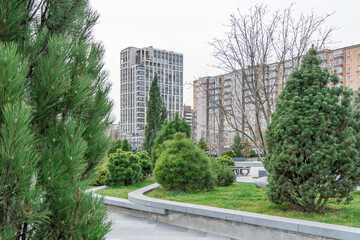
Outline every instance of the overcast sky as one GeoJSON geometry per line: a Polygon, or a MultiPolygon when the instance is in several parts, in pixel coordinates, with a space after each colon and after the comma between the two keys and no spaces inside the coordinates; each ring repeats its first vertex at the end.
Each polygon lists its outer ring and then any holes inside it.
{"type": "MultiPolygon", "coordinates": [[[[99,21],[94,30],[95,39],[103,42],[106,51],[104,60],[105,64],[105,69],[109,71],[109,79],[112,83],[112,91],[110,96],[114,102],[113,115],[119,122],[120,108],[120,83],[120,50],[130,46],[141,48],[151,46],[162,49],[183,53],[184,57],[184,103],[192,106],[193,100],[191,83],[197,78],[203,76],[209,76],[222,73],[219,69],[212,67],[217,61],[211,56],[212,50],[208,43],[214,38],[222,38],[227,30],[226,24],[229,20],[229,15],[239,8],[242,12],[246,13],[250,7],[257,3],[266,3],[270,10],[281,9],[289,6],[290,0],[265,0],[261,1],[253,0],[224,0],[220,1],[208,0],[90,0],[92,6],[100,15],[99,21]]],[[[309,12],[313,11],[318,15],[335,12],[327,22],[328,26],[337,26],[338,30],[333,35],[332,40],[338,42],[333,48],[356,44],[360,43],[360,30],[359,26],[360,14],[360,0],[301,0],[296,2],[295,8],[296,12],[309,12]]]]}

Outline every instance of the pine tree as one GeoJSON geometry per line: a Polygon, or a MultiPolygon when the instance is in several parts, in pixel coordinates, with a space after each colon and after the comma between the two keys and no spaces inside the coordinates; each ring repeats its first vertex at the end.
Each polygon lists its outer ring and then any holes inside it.
{"type": "Polygon", "coordinates": [[[307,211],[323,211],[330,198],[347,201],[351,200],[350,192],[354,190],[356,186],[360,185],[360,169],[359,150],[356,145],[357,134],[352,127],[354,122],[351,104],[352,94],[350,90],[345,90],[341,87],[329,87],[329,84],[335,85],[340,81],[336,75],[332,75],[326,70],[320,68],[321,61],[317,56],[316,50],[312,49],[304,56],[301,68],[293,72],[280,96],[280,100],[272,117],[272,121],[266,133],[268,153],[264,162],[265,167],[270,174],[269,179],[268,192],[269,198],[272,202],[280,204],[286,202],[296,205],[307,211]]]}
{"type": "Polygon", "coordinates": [[[106,130],[110,123],[109,117],[112,104],[107,97],[111,87],[106,82],[107,75],[102,69],[103,47],[91,39],[91,30],[98,18],[97,14],[91,10],[87,0],[42,1],[8,0],[0,3],[1,26],[0,35],[0,112],[0,180],[0,238],[8,239],[103,239],[110,228],[102,201],[85,192],[86,187],[94,182],[95,168],[105,156],[110,141],[106,135],[106,130]]]}
{"type": "Polygon", "coordinates": [[[147,112],[146,119],[145,136],[143,146],[145,150],[149,153],[150,157],[156,135],[161,129],[162,125],[166,118],[167,112],[165,107],[162,101],[160,93],[160,89],[158,85],[158,78],[155,72],[154,78],[151,85],[149,95],[149,100],[147,104],[147,112]]]}
{"type": "Polygon", "coordinates": [[[201,138],[198,143],[199,148],[205,151],[208,151],[209,149],[206,142],[205,142],[204,138],[201,138]]]}
{"type": "Polygon", "coordinates": [[[232,149],[235,154],[236,157],[242,157],[242,153],[244,149],[244,145],[241,142],[241,138],[238,133],[237,134],[234,139],[234,144],[232,149]]]}
{"type": "Polygon", "coordinates": [[[181,132],[186,134],[187,138],[191,138],[191,128],[184,118],[180,118],[178,112],[176,112],[174,119],[168,122],[166,120],[161,130],[157,135],[154,141],[154,143],[152,151],[152,162],[154,167],[156,162],[156,161],[159,157],[163,150],[164,150],[161,145],[167,140],[171,140],[177,132],[181,132]]]}
{"type": "Polygon", "coordinates": [[[122,141],[121,148],[121,150],[127,152],[131,152],[132,150],[131,146],[126,138],[122,141]]]}

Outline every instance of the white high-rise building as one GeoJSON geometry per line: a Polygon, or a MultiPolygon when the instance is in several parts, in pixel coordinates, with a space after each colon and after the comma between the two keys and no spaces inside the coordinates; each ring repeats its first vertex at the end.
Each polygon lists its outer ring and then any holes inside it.
{"type": "Polygon", "coordinates": [[[121,138],[127,138],[132,145],[133,149],[142,148],[143,141],[146,122],[146,109],[149,96],[150,86],[155,74],[157,74],[162,99],[168,112],[168,119],[171,120],[177,111],[182,118],[183,108],[183,55],[175,52],[157,49],[151,47],[141,48],[129,47],[121,51],[120,56],[120,126],[121,138]]]}

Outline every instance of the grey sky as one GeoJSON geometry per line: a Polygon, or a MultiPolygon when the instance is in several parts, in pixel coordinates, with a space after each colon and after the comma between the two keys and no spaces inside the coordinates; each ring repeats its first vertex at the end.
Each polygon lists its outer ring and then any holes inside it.
{"type": "MultiPolygon", "coordinates": [[[[242,12],[246,13],[250,7],[257,3],[265,2],[271,10],[289,7],[290,1],[282,0],[225,0],[219,1],[209,0],[90,0],[93,9],[98,11],[100,18],[98,23],[94,30],[95,39],[103,42],[106,51],[104,60],[106,70],[110,72],[109,79],[113,85],[110,97],[114,100],[113,116],[119,121],[120,86],[119,82],[120,76],[120,51],[128,46],[141,47],[151,46],[158,48],[184,53],[184,103],[191,106],[193,102],[193,96],[191,84],[194,79],[203,76],[213,75],[223,73],[218,69],[210,66],[217,62],[211,55],[212,49],[208,43],[214,38],[222,38],[227,30],[226,25],[229,19],[229,15],[239,8],[242,12]]],[[[335,12],[333,16],[327,21],[327,25],[334,25],[339,28],[333,35],[333,40],[338,42],[333,48],[360,43],[359,19],[360,15],[360,0],[300,0],[295,2],[295,14],[301,12],[307,13],[313,11],[318,15],[335,12]]]]}

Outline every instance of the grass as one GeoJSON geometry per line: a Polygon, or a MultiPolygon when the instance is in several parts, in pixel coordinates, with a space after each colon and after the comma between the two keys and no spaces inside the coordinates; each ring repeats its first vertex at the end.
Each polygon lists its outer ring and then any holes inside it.
{"type": "Polygon", "coordinates": [[[252,177],[252,179],[258,179],[258,177],[252,177]]]}
{"type": "Polygon", "coordinates": [[[303,212],[290,209],[289,205],[278,205],[274,204],[269,201],[266,193],[266,189],[256,188],[254,184],[236,183],[230,186],[224,187],[216,187],[211,191],[199,191],[191,193],[176,191],[173,192],[167,191],[160,187],[146,194],[147,196],[155,198],[196,204],[236,210],[258,213],[313,221],[347,226],[360,228],[360,191],[353,192],[352,195],[355,199],[348,205],[338,203],[334,200],[330,200],[325,211],[321,213],[315,212],[303,212]]]}
{"type": "Polygon", "coordinates": [[[128,193],[144,187],[149,185],[155,183],[156,181],[152,179],[147,179],[142,182],[137,183],[129,186],[111,187],[102,190],[96,191],[97,194],[114,197],[127,199],[128,197],[128,193]]]}

